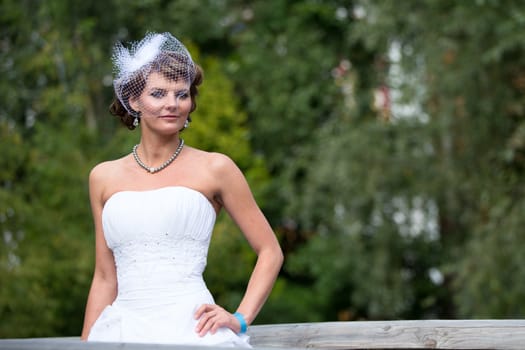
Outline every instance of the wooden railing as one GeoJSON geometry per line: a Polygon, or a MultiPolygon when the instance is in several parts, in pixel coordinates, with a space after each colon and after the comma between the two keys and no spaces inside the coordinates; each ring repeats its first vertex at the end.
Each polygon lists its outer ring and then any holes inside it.
{"type": "MultiPolygon", "coordinates": [[[[250,341],[254,348],[261,349],[409,349],[525,349],[525,320],[420,320],[418,321],[377,321],[302,323],[288,324],[262,325],[253,326],[249,328],[250,341]]],[[[83,342],[74,337],[62,338],[0,339],[0,349],[27,350],[66,350],[88,349],[101,350],[134,349],[138,350],[153,349],[196,349],[209,350],[211,347],[192,347],[175,345],[132,344],[83,342]]]]}
{"type": "Polygon", "coordinates": [[[260,326],[251,329],[251,338],[253,346],[291,348],[348,349],[521,349],[525,349],[525,320],[422,320],[418,321],[375,321],[291,324],[260,326]]]}

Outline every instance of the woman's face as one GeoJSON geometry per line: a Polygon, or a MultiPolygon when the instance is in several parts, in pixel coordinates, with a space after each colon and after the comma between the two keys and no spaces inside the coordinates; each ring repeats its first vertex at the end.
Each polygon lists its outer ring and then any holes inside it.
{"type": "Polygon", "coordinates": [[[159,72],[152,72],[147,79],[143,92],[137,99],[130,100],[130,104],[134,110],[141,112],[141,123],[151,123],[160,121],[181,127],[176,130],[181,130],[184,126],[184,124],[189,115],[192,104],[190,93],[190,84],[183,80],[169,80],[159,72]]]}

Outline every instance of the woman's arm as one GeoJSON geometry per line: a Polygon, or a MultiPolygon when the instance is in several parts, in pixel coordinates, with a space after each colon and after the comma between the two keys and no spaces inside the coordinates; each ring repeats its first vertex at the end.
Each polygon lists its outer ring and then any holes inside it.
{"type": "MultiPolygon", "coordinates": [[[[222,155],[216,155],[211,166],[214,178],[218,180],[218,191],[216,200],[222,204],[225,209],[242,231],[250,245],[257,255],[257,261],[248,283],[246,291],[237,311],[243,315],[247,324],[251,324],[256,317],[270,293],[283,263],[283,253],[272,229],[264,215],[256,203],[245,177],[231,159],[222,155]]],[[[226,326],[237,332],[241,329],[238,320],[230,314],[225,312],[219,307],[211,305],[203,305],[197,312],[196,316],[200,321],[197,327],[197,332],[202,335],[209,331],[213,333],[220,327],[226,326]]]]}
{"type": "Polygon", "coordinates": [[[103,171],[100,166],[93,168],[89,178],[90,199],[94,221],[95,231],[95,252],[96,256],[95,261],[95,268],[92,282],[88,297],[85,313],[84,323],[81,336],[81,338],[86,341],[92,326],[105,307],[113,302],[116,297],[117,291],[117,283],[115,265],[113,255],[111,251],[107,246],[102,229],[102,222],[101,217],[103,205],[103,181],[102,177],[103,171]]]}

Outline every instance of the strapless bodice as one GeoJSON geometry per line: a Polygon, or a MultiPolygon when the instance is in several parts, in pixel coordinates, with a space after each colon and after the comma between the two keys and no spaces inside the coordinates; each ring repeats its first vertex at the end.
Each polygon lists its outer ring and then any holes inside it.
{"type": "Polygon", "coordinates": [[[108,246],[113,252],[117,269],[119,298],[129,293],[136,294],[147,286],[149,291],[155,290],[155,294],[167,292],[174,294],[191,292],[191,283],[201,284],[201,277],[206,264],[207,253],[216,216],[215,210],[207,198],[201,193],[187,187],[174,186],[144,191],[123,191],[115,193],[107,200],[103,209],[102,220],[105,238],[108,246]],[[186,289],[178,291],[177,286],[182,283],[186,289]]]}

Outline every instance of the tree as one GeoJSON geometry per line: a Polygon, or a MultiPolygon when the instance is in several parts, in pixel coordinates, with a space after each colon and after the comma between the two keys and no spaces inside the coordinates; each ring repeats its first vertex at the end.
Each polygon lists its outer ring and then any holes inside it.
{"type": "Polygon", "coordinates": [[[523,176],[523,86],[519,82],[523,72],[521,35],[523,6],[515,2],[499,3],[491,2],[463,3],[430,0],[416,3],[359,2],[355,5],[363,19],[354,25],[351,37],[365,44],[368,49],[382,54],[384,63],[375,74],[388,88],[394,101],[387,114],[364,114],[323,129],[314,143],[316,150],[323,148],[324,152],[315,152],[304,182],[298,188],[294,212],[306,229],[316,234],[290,260],[290,271],[311,281],[321,297],[319,309],[330,318],[510,317],[522,315],[520,287],[509,288],[509,281],[523,278],[523,269],[518,268],[519,253],[525,237],[516,229],[522,221],[523,193],[518,185],[523,176]],[[325,259],[309,260],[312,255],[325,259]]]}

